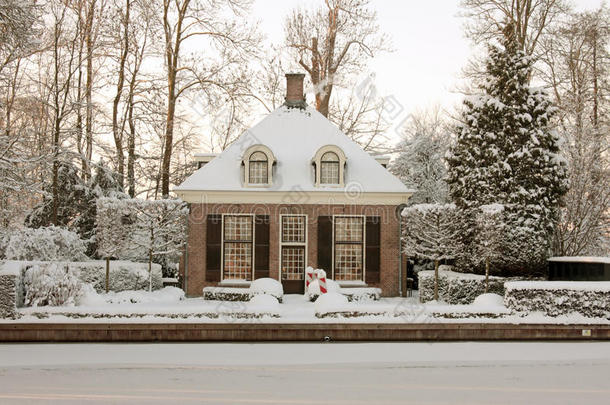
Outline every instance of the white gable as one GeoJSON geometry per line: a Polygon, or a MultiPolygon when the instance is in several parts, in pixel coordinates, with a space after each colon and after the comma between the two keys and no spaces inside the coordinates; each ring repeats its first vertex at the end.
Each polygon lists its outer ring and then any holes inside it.
{"type": "Polygon", "coordinates": [[[413,190],[408,189],[401,181],[386,170],[371,156],[345,135],[333,124],[313,108],[308,107],[304,110],[282,106],[271,113],[259,123],[239,137],[236,141],[217,157],[190,176],[179,186],[173,189],[179,194],[186,191],[246,191],[251,192],[280,191],[333,192],[390,193],[411,194],[413,190]],[[346,156],[345,187],[328,186],[316,188],[312,159],[319,148],[326,145],[335,145],[341,148],[346,156]],[[261,144],[270,148],[277,160],[273,173],[273,185],[256,187],[250,185],[244,186],[241,161],[245,152],[251,145],[261,144]]]}

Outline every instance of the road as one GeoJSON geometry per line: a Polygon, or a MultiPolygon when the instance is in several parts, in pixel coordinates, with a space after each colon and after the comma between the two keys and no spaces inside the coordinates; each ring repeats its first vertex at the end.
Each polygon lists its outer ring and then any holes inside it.
{"type": "Polygon", "coordinates": [[[610,396],[610,342],[423,343],[235,344],[0,344],[0,404],[50,403],[155,404],[209,403],[216,404],[521,404],[608,403],[610,396]]]}

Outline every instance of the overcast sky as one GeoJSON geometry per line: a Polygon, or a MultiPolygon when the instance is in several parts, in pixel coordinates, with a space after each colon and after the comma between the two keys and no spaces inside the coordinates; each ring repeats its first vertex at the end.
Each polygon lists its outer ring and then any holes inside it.
{"type": "MultiPolygon", "coordinates": [[[[391,35],[394,49],[393,53],[380,55],[371,61],[370,70],[375,73],[375,82],[381,94],[386,96],[393,95],[404,109],[402,115],[436,104],[448,109],[460,101],[460,96],[453,91],[460,78],[460,73],[473,51],[468,40],[464,38],[462,26],[464,19],[459,17],[459,0],[378,0],[372,2],[378,13],[379,24],[382,30],[391,35]]],[[[256,18],[260,20],[262,30],[273,43],[283,43],[285,18],[295,6],[309,7],[322,4],[322,0],[256,0],[253,9],[256,18]]],[[[574,0],[578,9],[588,9],[598,7],[603,0],[574,0]]]]}

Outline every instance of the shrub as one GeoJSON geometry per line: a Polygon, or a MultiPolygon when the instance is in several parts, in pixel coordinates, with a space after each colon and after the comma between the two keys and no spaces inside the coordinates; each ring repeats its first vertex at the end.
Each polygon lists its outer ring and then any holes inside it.
{"type": "Polygon", "coordinates": [[[52,263],[48,265],[35,265],[26,270],[24,279],[25,293],[25,306],[40,306],[49,305],[54,306],[75,305],[78,301],[86,292],[85,285],[69,267],[64,265],[52,263]]]}
{"type": "MultiPolygon", "coordinates": [[[[471,304],[480,295],[485,293],[485,276],[473,274],[459,273],[451,271],[439,270],[439,300],[453,305],[466,304],[471,304]]],[[[419,281],[419,295],[421,303],[433,300],[434,294],[434,271],[421,271],[418,273],[419,281]]],[[[488,292],[503,295],[505,278],[497,277],[489,277],[489,288],[488,292]]]]}
{"type": "Polygon", "coordinates": [[[85,254],[87,247],[86,242],[82,240],[76,233],[63,228],[52,226],[47,227],[35,228],[26,228],[13,231],[8,235],[3,236],[5,241],[4,255],[7,260],[48,261],[79,261],[88,258],[85,254]]]}
{"type": "Polygon", "coordinates": [[[574,282],[552,281],[534,281],[522,282],[509,282],[505,284],[506,291],[504,299],[505,306],[513,312],[522,313],[540,312],[545,315],[553,317],[575,313],[592,318],[603,318],[610,319],[610,282],[574,282]]]}

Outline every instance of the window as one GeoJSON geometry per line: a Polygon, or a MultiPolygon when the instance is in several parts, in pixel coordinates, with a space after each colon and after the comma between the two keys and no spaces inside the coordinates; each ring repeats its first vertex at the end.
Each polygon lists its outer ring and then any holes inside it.
{"type": "Polygon", "coordinates": [[[266,155],[262,152],[255,152],[250,155],[249,162],[249,184],[268,184],[268,160],[266,155]]]}
{"type": "Polygon", "coordinates": [[[281,280],[304,280],[304,272],[306,265],[306,226],[307,220],[305,215],[281,215],[281,280]]]}
{"type": "Polygon", "coordinates": [[[250,281],[252,280],[253,246],[253,216],[249,215],[225,215],[223,218],[223,279],[250,281]]]}
{"type": "Polygon", "coordinates": [[[316,186],[327,186],[344,187],[344,170],[346,162],[346,156],[340,148],[334,145],[326,145],[319,149],[312,160],[312,163],[315,167],[315,182],[316,186]]]}
{"type": "Polygon", "coordinates": [[[244,174],[244,185],[255,187],[268,186],[272,184],[272,168],[275,162],[275,157],[269,148],[263,145],[253,145],[247,149],[242,158],[242,164],[245,169],[244,174]]]}
{"type": "Polygon", "coordinates": [[[360,216],[335,216],[334,221],[334,277],[336,281],[363,281],[364,255],[364,217],[360,216]]]}
{"type": "Polygon", "coordinates": [[[336,153],[332,152],[327,152],[321,157],[320,170],[320,184],[339,184],[339,159],[336,153]]]}

